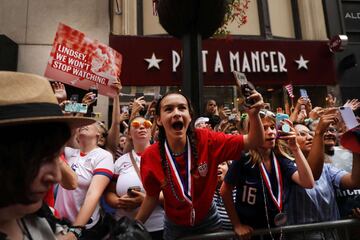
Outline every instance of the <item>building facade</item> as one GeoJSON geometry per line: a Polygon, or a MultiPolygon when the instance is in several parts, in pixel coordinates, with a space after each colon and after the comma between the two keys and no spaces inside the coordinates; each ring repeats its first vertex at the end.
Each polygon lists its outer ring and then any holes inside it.
{"type": "MultiPolygon", "coordinates": [[[[80,30],[93,38],[109,45],[109,38],[127,36],[163,37],[167,35],[159,23],[158,17],[153,14],[153,0],[77,0],[73,1],[65,0],[52,1],[40,0],[0,0],[0,33],[18,45],[17,62],[17,71],[28,72],[43,75],[58,24],[61,22],[80,30]]],[[[304,87],[308,90],[310,97],[318,98],[318,103],[322,105],[323,97],[330,90],[345,99],[349,97],[358,97],[359,83],[358,78],[360,69],[356,66],[356,60],[359,56],[359,7],[360,1],[320,0],[251,0],[247,12],[247,23],[238,28],[237,23],[229,24],[230,36],[234,39],[240,41],[249,39],[255,41],[265,41],[264,45],[277,41],[291,42],[289,41],[304,42],[313,41],[325,43],[333,36],[340,34],[347,34],[350,40],[347,48],[343,53],[334,53],[334,62],[336,70],[335,82],[330,80],[326,85],[326,79],[309,84],[296,83],[295,94],[299,88],[304,87]]],[[[157,85],[132,84],[146,82],[146,79],[122,79],[124,86],[122,101],[126,102],[133,98],[137,92],[144,92],[147,100],[172,88],[178,88],[178,84],[173,84],[167,79],[159,79],[165,84],[157,85]]],[[[236,95],[233,87],[229,84],[220,87],[211,83],[204,88],[204,98],[216,98],[220,103],[235,104],[236,95]]],[[[261,89],[266,99],[274,99],[273,106],[284,104],[278,100],[284,96],[282,85],[285,81],[277,84],[261,84],[261,89]]],[[[109,101],[107,97],[101,97],[95,111],[102,113],[102,120],[107,121],[109,101]]],[[[131,66],[123,65],[123,69],[128,67],[132,71],[138,71],[131,66]]],[[[0,50],[0,58],[7,58],[10,56],[2,54],[0,50]]],[[[123,55],[124,59],[131,58],[131,55],[123,55]]],[[[324,68],[318,68],[319,73],[324,72],[324,68]]],[[[1,49],[6,45],[0,40],[1,49]]],[[[217,49],[209,49],[215,53],[215,60],[217,49]]],[[[142,64],[147,64],[146,60],[142,58],[142,64]]],[[[240,46],[239,55],[243,54],[240,46]]],[[[257,50],[248,48],[250,52],[257,50]]],[[[290,64],[295,64],[293,58],[290,64]]]]}

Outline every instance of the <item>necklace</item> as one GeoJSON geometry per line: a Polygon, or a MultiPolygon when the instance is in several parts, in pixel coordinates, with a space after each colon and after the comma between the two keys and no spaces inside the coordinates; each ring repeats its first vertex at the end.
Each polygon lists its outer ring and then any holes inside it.
{"type": "MultiPolygon", "coordinates": [[[[269,221],[268,209],[267,204],[267,200],[265,190],[266,192],[264,185],[263,179],[261,173],[260,176],[262,186],[264,201],[265,213],[267,222],[267,226],[269,231],[269,234],[272,240],[274,240],[274,239],[271,229],[269,221]]],[[[280,234],[280,238],[278,239],[282,240],[283,232],[282,234],[282,229],[281,227],[280,234]]]]}

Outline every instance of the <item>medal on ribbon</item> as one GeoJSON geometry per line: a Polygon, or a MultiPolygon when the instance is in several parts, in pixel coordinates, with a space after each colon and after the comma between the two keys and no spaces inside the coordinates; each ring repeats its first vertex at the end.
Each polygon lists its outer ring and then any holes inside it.
{"type": "MultiPolygon", "coordinates": [[[[274,153],[272,153],[273,158],[272,159],[274,164],[274,168],[276,176],[278,193],[276,197],[271,187],[271,182],[263,162],[260,163],[260,168],[261,176],[265,183],[267,189],[272,200],[277,208],[278,208],[279,212],[274,218],[274,222],[276,226],[281,226],[285,225],[287,220],[287,216],[286,213],[282,212],[283,204],[282,200],[283,192],[283,186],[281,169],[277,159],[274,153]]],[[[265,197],[263,201],[266,201],[265,197]]]]}
{"type": "MultiPolygon", "coordinates": [[[[187,202],[189,203],[190,207],[190,225],[193,226],[195,222],[195,210],[193,206],[192,195],[193,197],[192,190],[192,186],[191,165],[191,150],[189,142],[189,141],[188,137],[187,140],[185,148],[187,149],[184,155],[186,170],[185,178],[182,177],[180,173],[180,169],[170,150],[168,146],[167,141],[165,141],[164,146],[165,144],[165,149],[168,161],[170,162],[170,167],[175,176],[175,180],[178,184],[181,190],[181,193],[186,201],[187,202]]],[[[206,167],[206,173],[207,171],[207,165],[206,167]]]]}

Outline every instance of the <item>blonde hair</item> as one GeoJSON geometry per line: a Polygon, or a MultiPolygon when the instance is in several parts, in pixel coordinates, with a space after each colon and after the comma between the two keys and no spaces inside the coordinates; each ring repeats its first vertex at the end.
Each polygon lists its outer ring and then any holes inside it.
{"type": "MultiPolygon", "coordinates": [[[[291,160],[294,160],[294,157],[292,155],[291,151],[288,146],[285,140],[277,139],[276,140],[276,145],[275,143],[274,153],[277,155],[281,155],[291,160]]],[[[257,164],[261,162],[262,162],[263,158],[262,154],[260,153],[259,149],[253,149],[249,150],[250,155],[250,159],[253,164],[257,164]]],[[[262,121],[268,121],[275,125],[276,125],[276,119],[272,115],[266,114],[262,119],[262,121]]]]}

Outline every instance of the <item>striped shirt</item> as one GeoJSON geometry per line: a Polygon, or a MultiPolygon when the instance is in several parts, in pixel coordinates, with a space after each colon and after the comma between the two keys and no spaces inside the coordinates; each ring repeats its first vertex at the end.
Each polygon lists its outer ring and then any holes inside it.
{"type": "Polygon", "coordinates": [[[341,179],[346,174],[346,171],[336,168],[325,162],[321,177],[315,183],[315,187],[311,189],[304,189],[295,184],[292,186],[289,204],[287,207],[288,219],[288,224],[300,224],[318,222],[339,220],[340,218],[339,212],[336,200],[334,188],[339,187],[341,179]]]}
{"type": "MultiPolygon", "coordinates": [[[[220,217],[220,220],[222,224],[222,226],[221,226],[223,230],[233,230],[233,226],[230,219],[229,218],[223,202],[223,200],[220,194],[220,187],[217,187],[216,191],[215,192],[213,200],[217,208],[217,211],[220,217]]],[[[236,189],[234,189],[232,193],[233,197],[233,201],[235,204],[236,194],[236,189]]]]}

